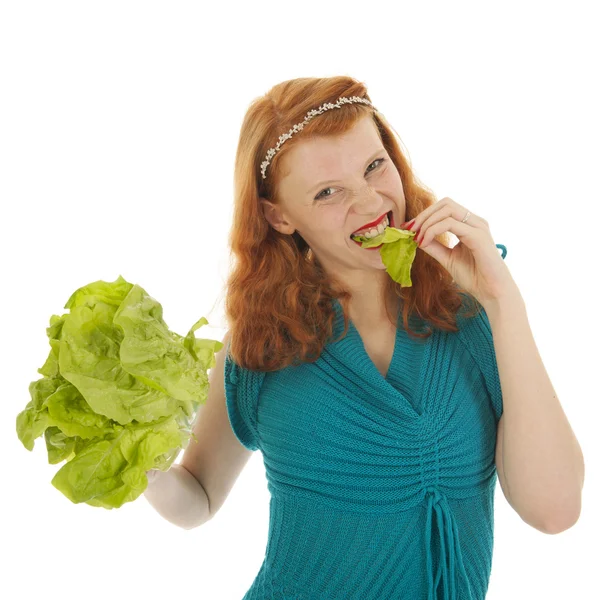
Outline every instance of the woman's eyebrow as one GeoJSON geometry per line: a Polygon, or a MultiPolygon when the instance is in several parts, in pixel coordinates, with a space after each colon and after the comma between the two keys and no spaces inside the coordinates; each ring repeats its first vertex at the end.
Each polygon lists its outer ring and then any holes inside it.
{"type": "MultiPolygon", "coordinates": [[[[316,190],[316,189],[320,187],[331,183],[335,183],[340,180],[334,179],[322,181],[316,184],[309,189],[306,193],[309,194],[316,190]]],[[[365,167],[372,162],[379,153],[385,152],[385,148],[378,148],[365,162],[365,167]]]]}

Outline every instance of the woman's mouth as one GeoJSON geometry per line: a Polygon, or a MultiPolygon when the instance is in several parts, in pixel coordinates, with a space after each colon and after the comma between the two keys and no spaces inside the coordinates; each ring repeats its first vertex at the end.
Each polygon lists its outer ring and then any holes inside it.
{"type": "MultiPolygon", "coordinates": [[[[378,246],[367,248],[362,248],[362,242],[359,241],[352,238],[352,236],[355,234],[351,234],[350,239],[356,244],[363,249],[368,250],[378,250],[384,244],[379,244],[378,246]]],[[[391,209],[387,214],[388,219],[390,228],[391,227],[395,227],[395,223],[394,219],[393,212],[391,209]]]]}

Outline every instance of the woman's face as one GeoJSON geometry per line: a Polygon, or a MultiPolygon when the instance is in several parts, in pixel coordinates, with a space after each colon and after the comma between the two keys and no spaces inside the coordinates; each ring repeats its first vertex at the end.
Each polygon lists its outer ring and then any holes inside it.
{"type": "Polygon", "coordinates": [[[379,251],[364,249],[350,238],[351,234],[391,210],[395,227],[405,221],[405,199],[400,175],[380,140],[376,126],[370,115],[366,115],[343,137],[310,139],[298,143],[282,159],[284,176],[280,183],[281,205],[275,205],[267,200],[261,199],[265,216],[272,226],[281,233],[290,234],[297,230],[310,247],[326,270],[344,278],[345,274],[363,279],[366,271],[385,270],[379,251]]]}

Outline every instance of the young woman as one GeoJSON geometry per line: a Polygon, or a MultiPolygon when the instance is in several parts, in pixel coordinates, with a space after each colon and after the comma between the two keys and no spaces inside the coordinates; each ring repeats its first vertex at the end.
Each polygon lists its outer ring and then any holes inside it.
{"type": "MultiPolygon", "coordinates": [[[[347,77],[297,79],[280,83],[252,104],[242,124],[235,166],[235,208],[229,243],[237,260],[227,284],[226,311],[229,328],[210,378],[210,393],[194,428],[199,442],[188,445],[181,464],[160,475],[146,493],[165,517],[187,528],[201,524],[217,513],[253,451],[262,452],[271,499],[269,534],[264,562],[243,599],[292,598],[397,599],[484,599],[492,564],[494,491],[498,474],[505,497],[527,524],[549,533],[569,527],[577,518],[581,452],[563,414],[546,404],[553,417],[553,457],[574,476],[559,481],[541,453],[530,460],[528,474],[537,470],[539,478],[529,483],[519,457],[526,443],[513,439],[508,480],[502,463],[503,413],[510,400],[515,437],[518,420],[538,409],[516,391],[524,367],[544,393],[552,388],[528,337],[517,342],[506,315],[525,329],[524,304],[517,287],[492,238],[487,221],[447,197],[439,201],[416,179],[389,124],[371,103],[363,83],[347,77]],[[418,232],[410,286],[401,286],[388,275],[379,250],[365,248],[350,237],[356,232],[376,236],[389,226],[418,232]],[[547,501],[560,488],[563,512],[547,501]],[[449,231],[460,241],[451,249],[449,231]]],[[[551,444],[540,437],[533,440],[543,448],[551,444]]]]}

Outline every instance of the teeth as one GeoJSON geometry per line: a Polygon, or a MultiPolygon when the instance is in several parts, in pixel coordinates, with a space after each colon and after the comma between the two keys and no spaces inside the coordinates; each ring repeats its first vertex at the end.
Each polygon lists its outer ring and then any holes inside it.
{"type": "Polygon", "coordinates": [[[372,228],[368,230],[359,231],[352,234],[354,236],[359,236],[357,235],[363,236],[368,238],[372,238],[383,233],[386,227],[389,226],[389,220],[387,214],[386,216],[377,228],[372,228]]]}

